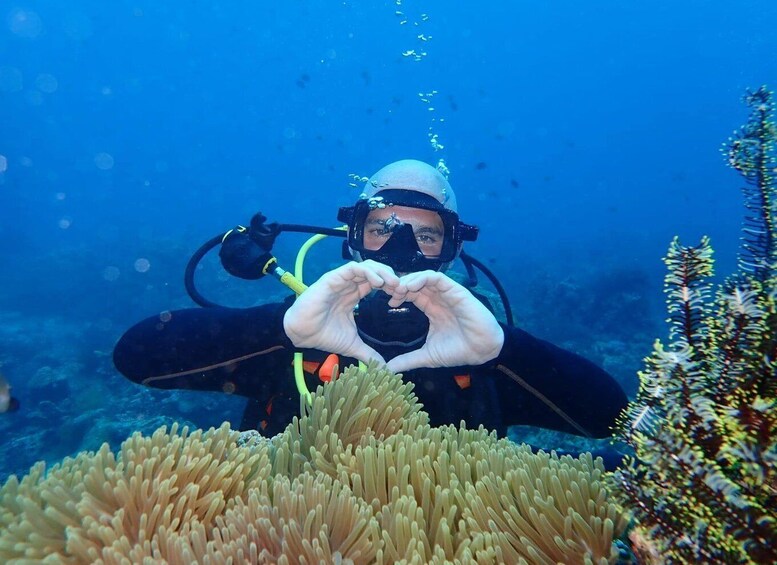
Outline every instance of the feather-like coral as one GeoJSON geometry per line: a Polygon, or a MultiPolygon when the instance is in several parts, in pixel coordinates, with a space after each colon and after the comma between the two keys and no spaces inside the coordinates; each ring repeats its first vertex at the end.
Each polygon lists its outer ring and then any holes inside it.
{"type": "Polygon", "coordinates": [[[657,342],[641,373],[639,394],[619,421],[618,436],[635,448],[636,458],[614,475],[619,499],[633,512],[638,525],[631,535],[635,550],[645,563],[681,562],[724,563],[777,563],[777,384],[774,361],[777,356],[777,199],[774,110],[772,93],[763,87],[745,97],[752,111],[748,123],[729,140],[726,152],[729,164],[743,175],[747,183],[744,191],[747,210],[739,269],[712,293],[712,250],[706,237],[696,247],[685,247],[673,240],[666,261],[668,269],[665,285],[668,301],[670,331],[668,345],[657,342]]]}
{"type": "Polygon", "coordinates": [[[162,428],[149,437],[134,434],[115,455],[105,444],[97,453],[83,453],[46,471],[39,463],[20,481],[13,477],[0,489],[0,560],[4,563],[362,563],[608,563],[617,559],[613,541],[625,528],[625,519],[604,488],[602,463],[586,455],[576,459],[543,453],[532,454],[529,448],[499,438],[483,429],[469,430],[462,426],[431,427],[411,388],[397,375],[372,367],[362,371],[354,367],[315,392],[312,403],[283,433],[270,440],[245,441],[226,425],[204,432],[162,428]]]}

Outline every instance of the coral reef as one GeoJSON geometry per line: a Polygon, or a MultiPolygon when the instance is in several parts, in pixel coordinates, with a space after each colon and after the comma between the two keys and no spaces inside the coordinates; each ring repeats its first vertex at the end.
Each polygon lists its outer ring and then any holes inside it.
{"type": "Polygon", "coordinates": [[[114,454],[106,443],[98,452],[84,452],[48,470],[41,462],[19,481],[14,475],[0,490],[0,558],[1,562],[92,563],[150,562],[157,563],[391,563],[608,563],[618,559],[613,540],[625,530],[625,520],[604,489],[602,462],[585,455],[577,459],[532,451],[482,430],[451,426],[433,428],[407,383],[398,376],[371,366],[365,371],[352,367],[331,383],[318,388],[309,407],[283,433],[271,439],[235,432],[227,425],[204,432],[161,428],[149,437],[136,432],[114,454]]]}
{"type": "Polygon", "coordinates": [[[217,427],[223,421],[240,422],[246,399],[233,395],[188,391],[161,391],[135,385],[117,373],[111,361],[110,348],[119,335],[112,330],[100,330],[81,320],[66,319],[50,313],[46,318],[4,311],[0,307],[0,369],[12,385],[14,394],[21,401],[21,408],[15,412],[1,414],[0,423],[0,485],[12,474],[23,475],[36,461],[44,460],[51,464],[84,450],[96,451],[105,440],[115,449],[136,430],[149,434],[162,425],[175,422],[195,428],[217,427]]]}
{"type": "Polygon", "coordinates": [[[675,238],[665,261],[669,271],[665,280],[670,329],[668,345],[657,342],[640,375],[640,392],[619,423],[617,436],[634,447],[637,457],[614,475],[619,499],[634,513],[637,525],[630,535],[635,551],[644,563],[777,563],[777,381],[773,362],[777,356],[777,199],[774,109],[772,93],[763,87],[745,97],[752,112],[746,125],[730,139],[726,152],[729,164],[743,175],[748,184],[744,190],[747,212],[739,270],[715,290],[711,281],[713,263],[710,242],[705,237],[697,247],[683,247],[675,238]]]}
{"type": "Polygon", "coordinates": [[[523,283],[516,283],[517,287],[525,286],[521,301],[515,305],[517,318],[539,336],[595,362],[615,377],[630,397],[635,394],[638,384],[636,376],[644,351],[644,343],[650,343],[661,327],[662,317],[659,305],[653,305],[655,293],[652,273],[640,268],[612,265],[593,260],[584,266],[562,272],[545,265],[538,266],[528,280],[523,283]]]}

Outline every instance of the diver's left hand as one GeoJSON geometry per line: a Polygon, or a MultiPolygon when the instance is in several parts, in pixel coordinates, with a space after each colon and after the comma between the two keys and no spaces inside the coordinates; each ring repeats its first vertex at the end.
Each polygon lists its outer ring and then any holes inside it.
{"type": "Polygon", "coordinates": [[[389,306],[396,307],[406,301],[412,302],[428,316],[430,325],[425,344],[420,349],[395,357],[386,365],[391,371],[400,372],[420,367],[450,367],[464,365],[480,365],[496,357],[501,351],[504,341],[504,332],[491,312],[465,288],[444,274],[433,271],[422,271],[401,277],[399,285],[391,292],[392,296],[389,306]]]}

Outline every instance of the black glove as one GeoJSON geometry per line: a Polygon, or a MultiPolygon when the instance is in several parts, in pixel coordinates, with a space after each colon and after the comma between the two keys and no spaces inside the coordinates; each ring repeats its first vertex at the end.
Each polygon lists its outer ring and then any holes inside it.
{"type": "Polygon", "coordinates": [[[243,279],[252,280],[258,279],[264,276],[263,268],[273,257],[271,252],[274,241],[280,232],[279,225],[275,222],[267,224],[265,215],[258,213],[252,218],[249,229],[239,225],[227,234],[222,242],[219,254],[224,269],[232,275],[243,279]]]}

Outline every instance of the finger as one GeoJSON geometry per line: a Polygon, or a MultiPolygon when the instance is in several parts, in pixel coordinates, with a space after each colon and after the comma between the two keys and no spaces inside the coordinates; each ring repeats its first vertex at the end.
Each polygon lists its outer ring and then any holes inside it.
{"type": "Polygon", "coordinates": [[[422,271],[402,276],[400,279],[400,285],[409,292],[417,292],[426,285],[433,271],[422,271]]]}
{"type": "Polygon", "coordinates": [[[382,281],[382,286],[386,286],[392,288],[396,287],[399,283],[399,278],[391,267],[372,260],[367,260],[360,264],[365,270],[373,273],[380,277],[382,281]]]}
{"type": "Polygon", "coordinates": [[[357,283],[366,282],[373,288],[377,288],[381,289],[385,287],[393,288],[398,284],[399,280],[390,268],[377,262],[372,261],[363,263],[352,263],[349,272],[349,276],[352,281],[357,283]]]}
{"type": "Polygon", "coordinates": [[[423,290],[416,293],[409,293],[406,298],[406,302],[411,302],[421,311],[426,313],[430,305],[434,304],[432,297],[428,292],[423,290]]]}
{"type": "Polygon", "coordinates": [[[454,281],[442,273],[431,271],[423,271],[412,275],[408,275],[407,279],[404,283],[410,291],[420,291],[424,289],[436,292],[443,292],[449,289],[454,284],[454,281]]]}
{"type": "Polygon", "coordinates": [[[422,367],[430,367],[428,355],[423,348],[400,355],[390,360],[386,365],[387,369],[395,373],[399,373],[422,367]]]}
{"type": "Polygon", "coordinates": [[[412,302],[422,310],[433,300],[433,296],[439,293],[435,290],[422,285],[418,291],[409,290],[404,283],[389,293],[393,297],[389,303],[389,307],[396,307],[405,302],[412,302]]]}
{"type": "Polygon", "coordinates": [[[352,287],[356,282],[357,274],[354,269],[355,262],[350,262],[324,274],[303,293],[303,295],[309,293],[312,289],[324,286],[333,292],[339,293],[352,287]]]}
{"type": "Polygon", "coordinates": [[[364,260],[360,265],[367,267],[377,272],[381,273],[384,278],[389,278],[393,277],[398,279],[398,278],[393,269],[389,266],[379,262],[372,260],[364,260]]]}
{"type": "Polygon", "coordinates": [[[357,302],[371,293],[376,287],[368,280],[363,280],[357,284],[358,299],[357,302]]]}

